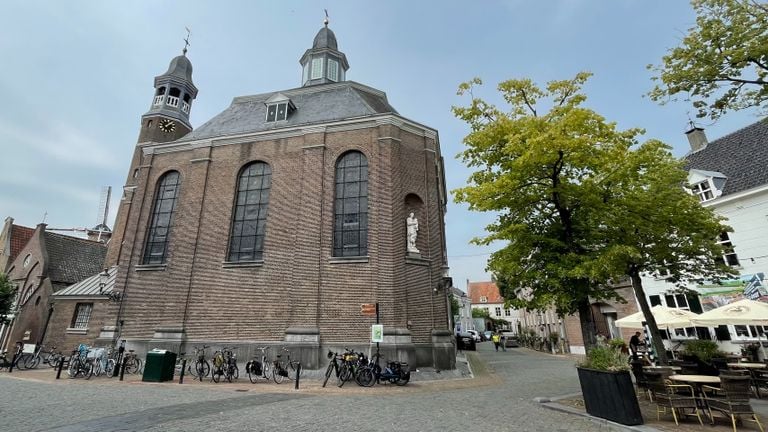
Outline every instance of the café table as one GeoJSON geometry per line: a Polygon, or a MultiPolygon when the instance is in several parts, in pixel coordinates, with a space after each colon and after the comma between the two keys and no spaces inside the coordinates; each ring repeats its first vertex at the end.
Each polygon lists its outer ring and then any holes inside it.
{"type": "Polygon", "coordinates": [[[746,363],[748,362],[743,363],[739,362],[740,363],[727,363],[728,366],[734,368],[758,369],[762,369],[768,367],[768,364],[764,363],[746,363]]]}
{"type": "Polygon", "coordinates": [[[721,382],[720,378],[716,376],[698,375],[690,375],[678,374],[669,376],[668,379],[674,381],[692,384],[699,396],[700,402],[700,406],[703,410],[707,407],[704,398],[702,397],[703,393],[701,386],[707,384],[720,384],[721,382]]]}
{"type": "Polygon", "coordinates": [[[663,369],[675,371],[681,371],[682,369],[681,367],[677,366],[668,366],[654,365],[650,365],[648,366],[643,366],[643,369],[650,370],[654,370],[663,369]]]}

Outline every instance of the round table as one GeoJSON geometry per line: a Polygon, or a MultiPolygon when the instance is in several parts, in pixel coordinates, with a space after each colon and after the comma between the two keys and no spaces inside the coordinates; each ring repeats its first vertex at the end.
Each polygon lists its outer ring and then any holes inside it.
{"type": "Polygon", "coordinates": [[[676,375],[672,375],[667,378],[671,380],[699,384],[718,384],[721,382],[720,378],[716,376],[698,375],[688,375],[678,374],[676,375]]]}
{"type": "Polygon", "coordinates": [[[727,363],[728,366],[734,368],[739,368],[756,369],[767,368],[768,364],[762,363],[727,363]]]}
{"type": "Polygon", "coordinates": [[[658,370],[663,369],[675,371],[681,371],[682,369],[681,367],[677,366],[644,366],[643,369],[654,370],[658,370]]]}

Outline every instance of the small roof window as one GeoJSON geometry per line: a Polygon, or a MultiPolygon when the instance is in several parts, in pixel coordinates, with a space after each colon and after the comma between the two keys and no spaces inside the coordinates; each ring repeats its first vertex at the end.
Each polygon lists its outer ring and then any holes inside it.
{"type": "Polygon", "coordinates": [[[287,119],[296,108],[290,99],[281,93],[278,93],[269,98],[265,103],[267,109],[266,112],[266,121],[269,122],[283,121],[287,119]]]}

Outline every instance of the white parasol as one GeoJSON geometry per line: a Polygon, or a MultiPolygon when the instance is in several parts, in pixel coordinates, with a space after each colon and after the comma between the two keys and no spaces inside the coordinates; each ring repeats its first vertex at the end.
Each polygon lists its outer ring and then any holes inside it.
{"type": "MultiPolygon", "coordinates": [[[[666,306],[658,305],[650,309],[656,321],[657,327],[676,328],[693,327],[692,320],[700,316],[687,310],[664,307],[666,306]]],[[[647,320],[641,311],[615,321],[616,326],[622,328],[642,328],[647,320]]]]}
{"type": "MultiPolygon", "coordinates": [[[[761,302],[747,299],[743,299],[738,301],[722,306],[699,315],[694,320],[695,325],[707,326],[730,325],[768,326],[768,303],[761,302]]],[[[766,353],[758,334],[758,338],[763,353],[763,357],[766,358],[766,353]]]]}

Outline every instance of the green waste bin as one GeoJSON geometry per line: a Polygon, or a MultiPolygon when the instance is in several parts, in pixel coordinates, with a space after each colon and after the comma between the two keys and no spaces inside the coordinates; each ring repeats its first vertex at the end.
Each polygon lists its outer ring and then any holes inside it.
{"type": "Polygon", "coordinates": [[[164,382],[173,380],[176,358],[176,353],[164,350],[155,349],[147,353],[142,380],[142,381],[153,382],[164,382]]]}

